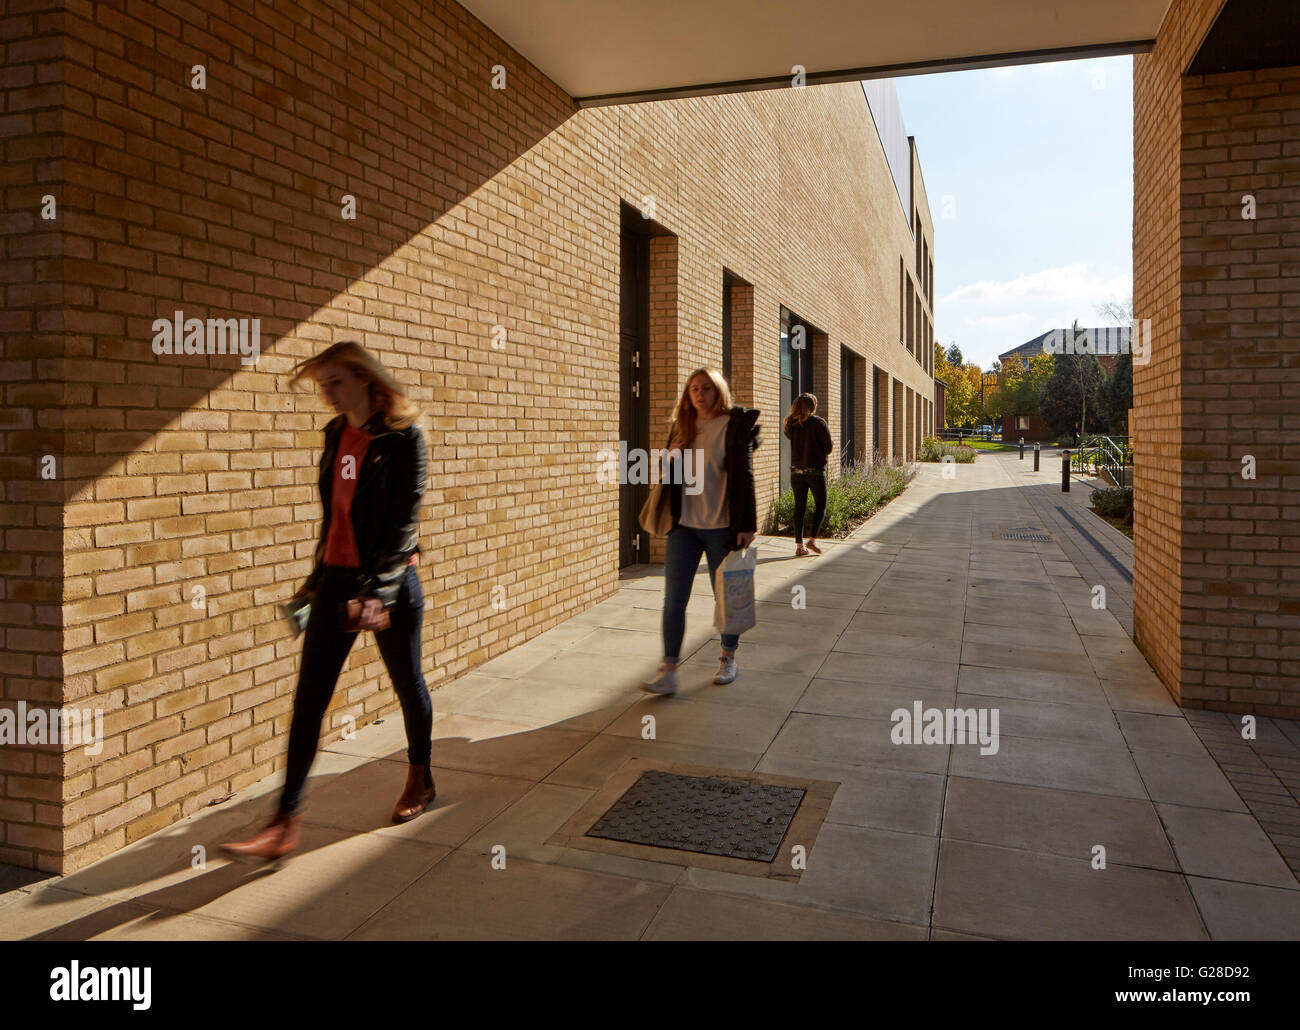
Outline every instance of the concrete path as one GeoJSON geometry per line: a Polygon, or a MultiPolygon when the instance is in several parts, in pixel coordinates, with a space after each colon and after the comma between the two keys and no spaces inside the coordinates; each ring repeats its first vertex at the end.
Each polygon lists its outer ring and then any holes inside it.
{"type": "Polygon", "coordinates": [[[434,694],[438,808],[401,827],[386,822],[404,778],[404,739],[398,714],[326,750],[312,771],[303,852],[280,870],[253,870],[221,860],[215,844],[256,826],[271,810],[279,776],[69,877],[33,884],[0,897],[0,934],[18,938],[638,938],[1139,939],[1294,938],[1300,923],[1300,884],[1110,611],[1092,608],[1090,586],[1059,543],[998,539],[1004,527],[1038,527],[1039,508],[1003,458],[984,456],[946,480],[939,466],[923,466],[914,485],[846,542],[827,545],[822,558],[794,559],[792,541],[761,538],[759,626],[741,639],[739,680],[725,688],[711,685],[718,649],[706,576],[696,580],[679,696],[654,699],[636,689],[657,665],[662,581],[657,569],[626,579],[615,596],[434,694]],[[546,842],[631,757],[839,782],[798,883],[688,866],[558,846],[546,842]],[[891,713],[923,709],[973,708],[998,719],[997,753],[977,743],[893,743],[891,713]],[[641,739],[645,714],[656,717],[656,740],[641,739]]]}
{"type": "MultiPolygon", "coordinates": [[[[1253,738],[1243,738],[1241,719],[1224,713],[1190,710],[1184,713],[1199,739],[1287,863],[1293,874],[1300,876],[1300,725],[1296,721],[1256,718],[1253,738]]],[[[1091,490],[1109,485],[1097,479],[1074,476],[1070,492],[1061,492],[1060,449],[1042,453],[1039,473],[1033,473],[1030,453],[1022,463],[1017,454],[998,454],[1008,475],[1017,483],[1038,516],[1038,524],[1052,532],[1087,584],[1105,586],[1107,606],[1131,638],[1133,634],[1132,593],[1133,541],[1093,513],[1090,507],[1091,490]]]]}
{"type": "Polygon", "coordinates": [[[1051,447],[1040,454],[1040,472],[1033,472],[1031,451],[1027,450],[1023,462],[1016,452],[994,452],[984,457],[1002,462],[1006,472],[1018,485],[1033,509],[1039,524],[1053,534],[1068,558],[1090,586],[1103,585],[1106,591],[1105,604],[1129,636],[1133,635],[1132,591],[1133,583],[1133,545],[1131,539],[1092,512],[1090,499],[1093,491],[1110,485],[1096,478],[1072,475],[1070,492],[1061,491],[1061,450],[1051,447]]]}

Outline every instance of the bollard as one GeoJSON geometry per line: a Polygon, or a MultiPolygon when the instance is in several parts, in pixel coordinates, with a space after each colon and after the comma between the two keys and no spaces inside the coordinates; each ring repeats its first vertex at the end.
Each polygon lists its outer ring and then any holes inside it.
{"type": "Polygon", "coordinates": [[[1040,470],[1040,446],[1038,442],[1035,442],[1034,447],[1034,471],[1036,472],[1040,470]]]}
{"type": "Polygon", "coordinates": [[[1020,436],[1019,441],[1019,460],[1024,460],[1024,438],[1020,436]]]}
{"type": "Polygon", "coordinates": [[[1070,488],[1070,450],[1064,450],[1062,456],[1062,492],[1069,492],[1070,488]]]}

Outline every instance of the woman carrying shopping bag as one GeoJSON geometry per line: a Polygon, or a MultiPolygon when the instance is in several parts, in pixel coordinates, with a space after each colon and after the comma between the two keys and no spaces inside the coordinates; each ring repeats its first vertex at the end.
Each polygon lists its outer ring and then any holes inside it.
{"type": "MultiPolygon", "coordinates": [[[[670,470],[669,487],[672,519],[665,559],[665,597],[662,622],[664,660],[656,677],[642,686],[652,693],[671,695],[677,691],[677,666],[685,630],[685,612],[701,556],[706,556],[711,580],[716,591],[717,569],[730,552],[747,549],[756,534],[756,502],[751,453],[760,445],[758,410],[732,405],[729,388],[720,371],[701,367],[688,377],[675,413],[668,446],[670,470]]],[[[722,634],[719,667],[713,683],[729,684],[737,678],[736,652],[739,634],[722,634]]]]}
{"type": "Polygon", "coordinates": [[[821,555],[815,541],[824,519],[827,499],[826,463],[834,447],[828,424],[816,414],[817,398],[809,392],[796,397],[784,422],[783,433],[791,442],[791,484],[795,501],[793,527],[796,540],[796,556],[805,556],[810,552],[821,555]],[[807,498],[810,491],[815,502],[816,509],[806,547],[803,538],[807,498]]]}
{"type": "Polygon", "coordinates": [[[289,736],[286,778],[277,813],[269,825],[249,840],[221,845],[228,854],[241,859],[281,859],[296,848],[300,833],[299,803],[318,745],[322,722],[347,656],[359,632],[372,631],[401,704],[408,743],[409,768],[406,785],[392,814],[393,822],[403,822],[426,810],[436,793],[430,769],[432,708],[421,667],[422,595],[416,568],[419,509],[426,485],[427,445],[416,419],[419,413],[398,381],[360,343],[339,342],[295,368],[291,385],[311,376],[318,383],[324,400],[339,414],[325,426],[319,481],[323,520],[311,574],[286,607],[297,611],[310,602],[289,736]]]}

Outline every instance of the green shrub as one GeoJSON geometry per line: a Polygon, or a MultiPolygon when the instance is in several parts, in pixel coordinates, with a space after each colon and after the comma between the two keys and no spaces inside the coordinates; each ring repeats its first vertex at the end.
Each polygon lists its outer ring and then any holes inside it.
{"type": "MultiPolygon", "coordinates": [[[[884,504],[900,494],[916,473],[912,465],[898,464],[878,456],[875,464],[852,467],[828,481],[826,513],[821,532],[821,536],[845,536],[884,504]]],[[[793,490],[787,490],[779,495],[769,515],[769,532],[780,535],[791,533],[794,509],[793,490]]],[[[807,513],[812,514],[815,503],[809,498],[807,513]]]]}
{"type": "Polygon", "coordinates": [[[979,452],[976,448],[962,444],[958,444],[940,441],[935,436],[926,436],[922,442],[918,460],[926,462],[941,462],[945,456],[951,455],[957,463],[972,463],[979,452]]]}
{"type": "Polygon", "coordinates": [[[1111,488],[1094,490],[1091,496],[1092,507],[1099,515],[1123,520],[1131,523],[1133,515],[1133,488],[1111,488]]]}

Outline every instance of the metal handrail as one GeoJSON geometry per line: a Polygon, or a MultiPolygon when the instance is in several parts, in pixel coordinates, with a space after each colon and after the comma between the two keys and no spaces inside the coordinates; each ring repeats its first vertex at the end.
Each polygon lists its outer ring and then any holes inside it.
{"type": "Polygon", "coordinates": [[[1078,466],[1085,470],[1091,469],[1093,474],[1100,474],[1103,470],[1107,472],[1111,481],[1122,486],[1125,479],[1124,471],[1131,466],[1131,450],[1128,445],[1128,436],[1103,436],[1099,435],[1092,438],[1075,453],[1078,466]]]}

